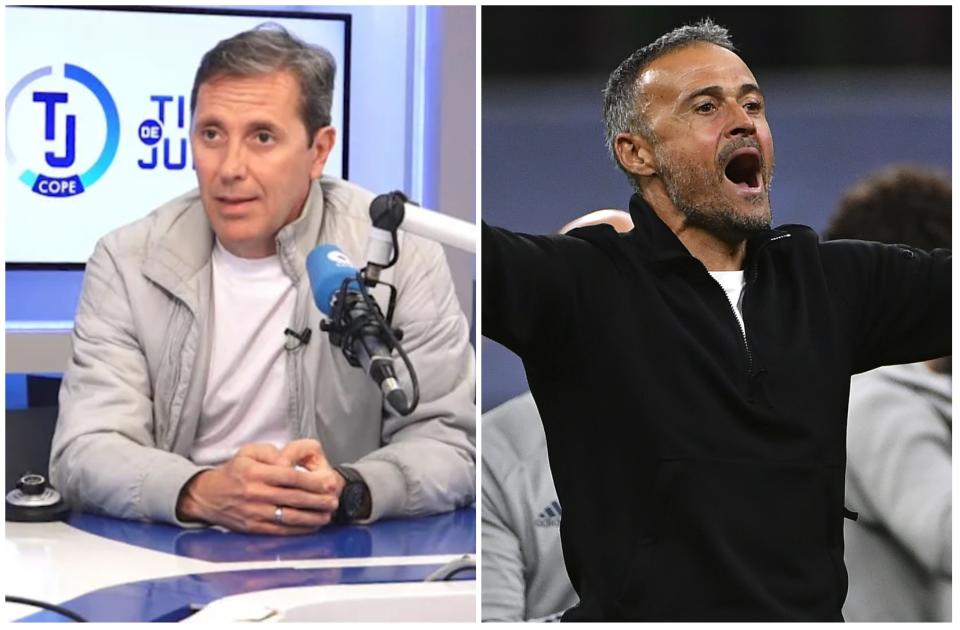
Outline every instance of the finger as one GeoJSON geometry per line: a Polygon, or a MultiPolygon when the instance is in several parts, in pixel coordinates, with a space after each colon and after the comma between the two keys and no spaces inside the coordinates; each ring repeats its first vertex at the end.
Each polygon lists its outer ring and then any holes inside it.
{"type": "Polygon", "coordinates": [[[312,471],[330,467],[320,442],[312,439],[302,439],[293,441],[287,444],[282,451],[282,455],[291,461],[294,465],[299,464],[312,471]]]}
{"type": "Polygon", "coordinates": [[[304,518],[298,509],[291,507],[282,507],[282,519],[278,522],[276,518],[276,512],[278,505],[273,503],[264,503],[248,500],[228,512],[220,514],[221,518],[213,519],[217,523],[225,526],[234,531],[278,535],[288,535],[307,534],[315,532],[332,518],[332,513],[329,518],[304,518]]]}
{"type": "Polygon", "coordinates": [[[338,506],[338,497],[332,493],[325,493],[321,494],[309,492],[294,488],[282,488],[259,483],[252,486],[248,495],[248,500],[264,504],[288,506],[308,510],[334,512],[338,506]]]}
{"type": "Polygon", "coordinates": [[[319,477],[318,483],[323,484],[326,492],[331,493],[339,497],[341,494],[347,482],[338,470],[331,469],[322,473],[313,473],[319,477]]]}
{"type": "Polygon", "coordinates": [[[341,484],[342,478],[333,468],[328,468],[317,471],[298,471],[299,474],[297,487],[315,494],[319,494],[339,496],[341,489],[341,484]]]}
{"type": "Polygon", "coordinates": [[[304,510],[289,506],[282,506],[282,520],[278,523],[275,518],[277,506],[260,504],[258,517],[262,521],[269,524],[295,528],[316,530],[330,523],[332,516],[331,512],[304,510]]]}
{"type": "Polygon", "coordinates": [[[320,471],[314,472],[284,467],[259,464],[250,469],[251,478],[268,485],[280,488],[295,488],[315,494],[324,495],[337,494],[337,485],[336,472],[332,469],[324,469],[320,471]]]}
{"type": "Polygon", "coordinates": [[[247,479],[254,481],[258,481],[270,486],[308,489],[303,486],[310,483],[304,476],[311,474],[308,471],[296,469],[289,466],[282,466],[259,463],[254,463],[249,467],[247,479]]]}
{"type": "Polygon", "coordinates": [[[272,444],[266,443],[250,443],[240,447],[237,452],[236,457],[247,457],[261,463],[278,465],[290,467],[294,464],[285,456],[281,452],[277,447],[272,444]]]}

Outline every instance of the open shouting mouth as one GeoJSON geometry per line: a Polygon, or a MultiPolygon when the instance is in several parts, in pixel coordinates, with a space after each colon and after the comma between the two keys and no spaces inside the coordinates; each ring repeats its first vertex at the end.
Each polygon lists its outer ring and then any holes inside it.
{"type": "Polygon", "coordinates": [[[758,149],[749,146],[735,150],[728,159],[724,171],[725,178],[737,188],[738,192],[749,194],[760,194],[764,188],[764,183],[761,165],[761,155],[758,149]]]}

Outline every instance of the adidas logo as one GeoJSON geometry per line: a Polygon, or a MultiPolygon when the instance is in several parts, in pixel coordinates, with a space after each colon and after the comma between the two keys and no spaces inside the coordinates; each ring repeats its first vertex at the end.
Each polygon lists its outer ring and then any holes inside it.
{"type": "Polygon", "coordinates": [[[554,500],[547,506],[541,512],[534,521],[534,525],[541,527],[559,527],[561,520],[561,507],[558,501],[554,500]]]}

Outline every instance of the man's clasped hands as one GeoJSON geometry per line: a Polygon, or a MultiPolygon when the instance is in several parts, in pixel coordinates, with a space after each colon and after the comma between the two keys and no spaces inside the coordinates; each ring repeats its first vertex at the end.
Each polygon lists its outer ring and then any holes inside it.
{"type": "Polygon", "coordinates": [[[346,481],[328,462],[319,441],[311,439],[299,439],[291,442],[281,449],[271,444],[255,443],[242,446],[230,460],[218,467],[205,470],[192,477],[181,491],[177,507],[177,517],[183,521],[200,521],[223,526],[231,530],[253,533],[278,534],[302,534],[314,532],[330,522],[338,506],[338,499],[346,481]]]}

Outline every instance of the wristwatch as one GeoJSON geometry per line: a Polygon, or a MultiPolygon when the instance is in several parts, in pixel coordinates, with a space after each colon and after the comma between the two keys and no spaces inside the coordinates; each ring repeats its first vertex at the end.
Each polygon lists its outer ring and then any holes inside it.
{"type": "Polygon", "coordinates": [[[347,523],[368,518],[371,512],[371,498],[369,488],[358,472],[351,468],[344,466],[334,466],[335,470],[345,479],[346,483],[340,495],[338,508],[334,514],[333,520],[337,523],[347,523]]]}

